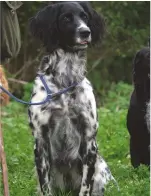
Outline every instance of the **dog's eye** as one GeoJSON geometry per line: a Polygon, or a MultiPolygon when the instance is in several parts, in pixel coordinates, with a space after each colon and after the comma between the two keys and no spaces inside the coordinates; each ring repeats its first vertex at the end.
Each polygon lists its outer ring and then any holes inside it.
{"type": "Polygon", "coordinates": [[[84,14],[83,19],[87,20],[88,19],[86,15],[85,16],[84,14]]]}
{"type": "Polygon", "coordinates": [[[70,22],[71,20],[71,18],[67,16],[64,16],[63,20],[65,21],[63,22],[70,22]]]}
{"type": "Polygon", "coordinates": [[[88,21],[88,16],[86,14],[82,13],[81,12],[81,17],[84,21],[88,21]]]}

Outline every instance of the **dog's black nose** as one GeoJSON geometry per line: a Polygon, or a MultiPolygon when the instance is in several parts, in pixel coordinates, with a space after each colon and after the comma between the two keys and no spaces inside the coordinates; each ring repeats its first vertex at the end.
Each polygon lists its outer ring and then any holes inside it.
{"type": "Polygon", "coordinates": [[[81,39],[82,38],[88,38],[90,34],[90,30],[89,29],[81,28],[79,31],[81,39]]]}

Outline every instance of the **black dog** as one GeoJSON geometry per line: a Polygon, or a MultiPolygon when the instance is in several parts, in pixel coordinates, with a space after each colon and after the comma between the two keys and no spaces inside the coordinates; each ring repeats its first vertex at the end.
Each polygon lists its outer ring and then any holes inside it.
{"type": "MultiPolygon", "coordinates": [[[[60,189],[70,191],[80,196],[102,196],[104,193],[104,187],[107,182],[113,178],[104,160],[99,156],[96,141],[96,135],[98,126],[95,100],[90,82],[85,78],[86,66],[86,48],[91,43],[93,44],[100,41],[103,35],[104,29],[104,21],[88,3],[84,2],[64,2],[48,6],[42,10],[34,17],[30,20],[30,25],[33,35],[42,41],[47,50],[48,54],[42,61],[38,73],[43,75],[46,82],[52,93],[56,93],[61,89],[69,87],[73,84],[78,84],[65,93],[53,97],[53,99],[44,105],[34,106],[30,106],[29,111],[29,115],[30,125],[32,129],[35,140],[35,160],[42,193],[51,196],[55,189],[60,189]]],[[[42,101],[46,96],[46,90],[38,76],[35,81],[32,98],[32,102],[42,101]]]]}
{"type": "Polygon", "coordinates": [[[131,162],[134,167],[138,167],[141,164],[150,165],[150,48],[148,47],[149,48],[144,48],[137,53],[135,58],[134,61],[133,74],[134,90],[131,97],[130,104],[127,117],[127,127],[130,134],[130,146],[131,162]]]}

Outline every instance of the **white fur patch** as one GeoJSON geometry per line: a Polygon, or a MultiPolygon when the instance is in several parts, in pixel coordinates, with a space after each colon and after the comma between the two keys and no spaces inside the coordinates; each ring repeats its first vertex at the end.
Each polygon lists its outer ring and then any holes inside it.
{"type": "Polygon", "coordinates": [[[81,20],[80,19],[78,29],[83,28],[90,30],[90,28],[85,24],[87,23],[85,23],[81,20]]]}

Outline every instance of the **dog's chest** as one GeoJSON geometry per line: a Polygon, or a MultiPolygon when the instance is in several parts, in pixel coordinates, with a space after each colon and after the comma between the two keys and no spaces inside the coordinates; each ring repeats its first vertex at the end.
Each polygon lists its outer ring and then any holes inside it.
{"type": "MultiPolygon", "coordinates": [[[[81,143],[82,138],[86,128],[91,130],[89,134],[93,135],[96,130],[96,113],[96,106],[92,88],[88,80],[84,79],[80,84],[70,91],[64,94],[59,95],[55,97],[47,103],[43,105],[39,106],[31,106],[29,110],[30,112],[30,120],[32,123],[34,128],[33,133],[36,138],[40,139],[45,143],[49,141],[51,148],[51,152],[53,159],[59,164],[63,164],[57,160],[66,162],[74,160],[79,156],[79,151],[81,143]]],[[[43,100],[46,96],[45,90],[42,85],[41,80],[37,79],[33,92],[32,102],[38,102],[43,100]]],[[[52,83],[46,80],[47,83],[52,92],[55,93],[58,91],[57,87],[52,83]]]]}
{"type": "MultiPolygon", "coordinates": [[[[54,112],[56,116],[60,116],[65,115],[72,116],[72,113],[76,113],[76,115],[78,115],[82,112],[87,112],[87,116],[91,115],[95,120],[96,118],[96,105],[93,93],[93,90],[88,80],[85,78],[82,82],[73,89],[68,91],[68,92],[58,95],[57,95],[48,102],[45,104],[38,106],[32,106],[31,105],[30,110],[32,114],[32,120],[39,120],[39,125],[40,124],[48,124],[49,118],[54,112]],[[38,118],[39,115],[39,119],[38,118]]],[[[44,87],[42,83],[39,78],[37,78],[35,84],[33,91],[31,102],[39,102],[45,99],[47,95],[44,87]]],[[[54,93],[59,92],[60,88],[59,90],[56,85],[51,82],[46,80],[46,82],[53,94],[54,93]]]]}

